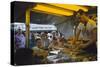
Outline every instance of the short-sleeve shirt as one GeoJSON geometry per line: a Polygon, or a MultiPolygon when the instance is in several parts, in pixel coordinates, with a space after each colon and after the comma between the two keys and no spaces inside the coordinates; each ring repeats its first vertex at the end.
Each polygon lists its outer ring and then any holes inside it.
{"type": "Polygon", "coordinates": [[[86,27],[83,23],[79,23],[78,28],[78,30],[81,30],[80,37],[82,37],[84,39],[89,39],[91,35],[91,31],[95,28],[96,28],[96,22],[90,19],[89,19],[86,25],[86,27]]]}
{"type": "Polygon", "coordinates": [[[17,33],[15,36],[16,47],[17,45],[19,49],[20,48],[25,48],[25,38],[23,34],[18,35],[17,33]]]}

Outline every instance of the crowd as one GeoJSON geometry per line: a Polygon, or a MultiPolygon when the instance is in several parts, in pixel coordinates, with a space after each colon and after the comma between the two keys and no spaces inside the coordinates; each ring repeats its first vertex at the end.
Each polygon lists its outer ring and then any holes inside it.
{"type": "MultiPolygon", "coordinates": [[[[66,39],[65,41],[64,35],[63,35],[60,33],[56,31],[52,31],[50,32],[37,32],[39,33],[35,32],[30,32],[29,42],[30,40],[29,44],[29,48],[31,48],[31,49],[35,47],[36,46],[43,47],[45,49],[53,48],[52,49],[54,48],[57,47],[63,47],[65,43],[66,39]],[[54,46],[55,46],[55,47],[54,47],[54,46]]],[[[15,35],[15,47],[16,49],[21,48],[25,48],[26,47],[25,44],[25,31],[24,33],[20,30],[22,29],[18,29],[18,30],[15,35]]]]}
{"type": "Polygon", "coordinates": [[[47,58],[45,57],[47,57],[50,50],[60,50],[58,49],[63,48],[66,42],[66,40],[62,34],[56,31],[46,32],[30,32],[30,38],[29,39],[30,43],[29,41],[29,45],[28,49],[25,45],[25,32],[22,32],[21,29],[18,29],[18,30],[15,35],[15,52],[16,50],[15,55],[15,60],[16,64],[21,64],[25,64],[29,63],[29,64],[31,63],[26,61],[25,62],[25,63],[24,62],[24,59],[27,59],[23,57],[23,55],[27,55],[27,57],[31,60],[31,62],[34,62],[31,64],[38,64],[45,63],[45,60],[43,60],[47,58]],[[31,52],[31,56],[32,55],[31,57],[29,53],[29,55],[25,53],[27,53],[31,51],[31,50],[34,52],[31,52]],[[19,60],[22,59],[22,61],[19,60]],[[30,59],[35,59],[33,60],[30,59]]]}

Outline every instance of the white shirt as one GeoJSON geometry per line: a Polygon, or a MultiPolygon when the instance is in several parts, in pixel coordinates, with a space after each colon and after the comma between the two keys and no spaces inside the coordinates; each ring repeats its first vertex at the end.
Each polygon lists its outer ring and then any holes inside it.
{"type": "Polygon", "coordinates": [[[91,35],[91,31],[95,28],[96,28],[96,22],[92,21],[94,20],[89,19],[86,26],[82,23],[79,24],[78,29],[79,30],[81,30],[80,37],[82,37],[84,39],[89,39],[91,35]]]}

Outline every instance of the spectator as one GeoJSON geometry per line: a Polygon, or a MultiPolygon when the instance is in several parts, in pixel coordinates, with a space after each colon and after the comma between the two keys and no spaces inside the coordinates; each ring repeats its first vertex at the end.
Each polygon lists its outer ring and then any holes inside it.
{"type": "Polygon", "coordinates": [[[42,34],[41,39],[42,37],[43,46],[44,44],[45,49],[47,49],[50,43],[48,37],[47,38],[47,33],[43,33],[45,34],[42,34]]]}
{"type": "Polygon", "coordinates": [[[15,43],[16,49],[19,48],[25,48],[25,37],[22,33],[21,29],[18,29],[17,34],[15,36],[15,43]]]}
{"type": "Polygon", "coordinates": [[[42,40],[39,38],[37,39],[36,40],[36,46],[31,49],[35,50],[38,50],[43,48],[42,40]]]}
{"type": "Polygon", "coordinates": [[[31,48],[35,46],[35,38],[34,33],[31,32],[30,39],[30,48],[31,48]]]}
{"type": "Polygon", "coordinates": [[[35,64],[39,64],[43,63],[43,59],[48,55],[48,52],[43,49],[43,47],[42,42],[40,38],[36,39],[36,46],[31,49],[33,50],[34,62],[35,64]]]}

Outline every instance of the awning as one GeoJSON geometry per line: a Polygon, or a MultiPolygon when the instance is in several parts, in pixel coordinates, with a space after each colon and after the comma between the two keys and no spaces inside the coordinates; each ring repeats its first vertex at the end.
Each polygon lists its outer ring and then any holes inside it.
{"type": "Polygon", "coordinates": [[[33,9],[32,7],[32,11],[37,11],[38,12],[50,14],[57,15],[70,16],[74,14],[72,13],[79,11],[79,10],[83,10],[85,12],[89,11],[88,10],[88,8],[84,6],[75,5],[63,4],[50,4],[38,3],[33,9]]]}

